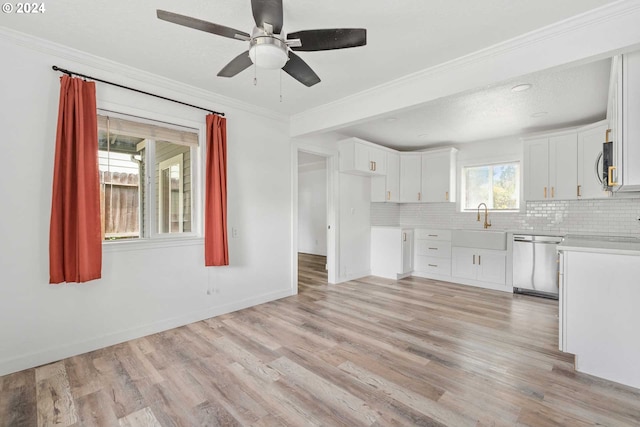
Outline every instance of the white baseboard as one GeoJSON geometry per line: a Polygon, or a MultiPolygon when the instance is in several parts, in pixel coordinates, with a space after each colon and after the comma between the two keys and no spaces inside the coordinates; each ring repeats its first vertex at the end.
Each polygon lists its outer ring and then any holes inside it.
{"type": "Polygon", "coordinates": [[[451,283],[477,287],[487,289],[500,291],[509,293],[513,293],[513,288],[510,286],[502,284],[497,284],[493,283],[467,279],[463,278],[442,275],[432,274],[421,272],[414,271],[411,276],[417,277],[448,282],[451,283]]]}
{"type": "Polygon", "coordinates": [[[363,271],[352,273],[342,276],[339,277],[337,283],[340,283],[348,281],[353,280],[359,279],[371,275],[371,271],[369,270],[363,270],[363,271]]]}
{"type": "Polygon", "coordinates": [[[499,284],[468,279],[455,277],[451,277],[449,281],[456,283],[472,286],[487,289],[500,291],[504,292],[513,293],[513,287],[508,287],[504,284],[499,284]]]}
{"type": "Polygon", "coordinates": [[[414,271],[411,276],[417,277],[435,280],[438,280],[448,282],[453,282],[452,276],[448,275],[444,275],[432,274],[425,272],[414,271]]]}
{"type": "Polygon", "coordinates": [[[293,295],[291,288],[273,292],[238,301],[193,312],[180,316],[125,330],[104,335],[99,337],[49,348],[0,361],[0,376],[39,366],[127,341],[182,326],[213,317],[261,304],[293,295]]]}

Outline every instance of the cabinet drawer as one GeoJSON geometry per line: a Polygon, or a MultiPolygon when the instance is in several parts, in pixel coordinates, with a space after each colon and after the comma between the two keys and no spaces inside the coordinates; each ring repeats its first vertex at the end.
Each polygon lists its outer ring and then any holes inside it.
{"type": "Polygon", "coordinates": [[[416,255],[420,255],[425,256],[439,258],[451,258],[451,242],[447,241],[439,240],[428,240],[416,240],[416,255]]]}
{"type": "Polygon", "coordinates": [[[415,238],[418,239],[443,240],[446,241],[451,241],[451,230],[424,229],[415,229],[415,238]]]}
{"type": "Polygon", "coordinates": [[[416,271],[447,276],[451,275],[451,259],[438,258],[418,255],[415,258],[415,264],[414,268],[416,271]]]}

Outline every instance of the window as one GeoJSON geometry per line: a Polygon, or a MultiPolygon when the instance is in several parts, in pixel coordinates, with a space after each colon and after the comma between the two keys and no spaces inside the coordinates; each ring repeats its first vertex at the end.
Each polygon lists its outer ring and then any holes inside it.
{"type": "Polygon", "coordinates": [[[197,150],[198,134],[193,130],[152,124],[99,115],[99,168],[100,172],[102,232],[104,240],[135,239],[184,235],[193,231],[193,188],[192,172],[197,150]]]}
{"type": "Polygon", "coordinates": [[[492,210],[515,210],[519,209],[520,197],[520,166],[519,162],[513,162],[511,163],[497,164],[463,167],[462,174],[462,210],[476,210],[480,203],[486,203],[487,207],[492,210]]]}
{"type": "Polygon", "coordinates": [[[182,153],[170,159],[159,162],[158,212],[159,218],[158,222],[159,226],[159,232],[164,233],[171,233],[182,232],[184,227],[184,218],[183,177],[183,155],[182,153]]]}

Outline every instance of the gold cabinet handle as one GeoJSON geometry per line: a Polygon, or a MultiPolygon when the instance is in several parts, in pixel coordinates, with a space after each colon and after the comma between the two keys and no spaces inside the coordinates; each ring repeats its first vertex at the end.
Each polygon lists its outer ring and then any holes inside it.
{"type": "Polygon", "coordinates": [[[577,185],[577,196],[580,197],[581,197],[581,185],[577,185]]]}
{"type": "Polygon", "coordinates": [[[418,201],[421,201],[421,192],[418,192],[418,201]]]}
{"type": "Polygon", "coordinates": [[[377,164],[374,160],[373,165],[373,171],[376,171],[377,169],[377,164]]]}
{"type": "Polygon", "coordinates": [[[406,232],[404,233],[403,234],[403,241],[407,242],[405,241],[407,241],[407,236],[406,232]]]}
{"type": "Polygon", "coordinates": [[[478,255],[478,265],[481,265],[481,255],[478,255]]]}
{"type": "Polygon", "coordinates": [[[432,264],[428,264],[429,267],[436,267],[437,269],[438,265],[432,264]]]}
{"type": "Polygon", "coordinates": [[[610,135],[612,131],[612,129],[607,129],[606,131],[605,142],[611,142],[609,136],[610,138],[610,135]]]}
{"type": "Polygon", "coordinates": [[[546,200],[547,196],[547,187],[544,187],[544,197],[546,200]]]}
{"type": "Polygon", "coordinates": [[[449,201],[449,192],[447,192],[449,191],[445,192],[445,197],[446,201],[449,201]]]}
{"type": "Polygon", "coordinates": [[[618,183],[612,180],[613,172],[613,171],[618,169],[617,168],[616,166],[609,166],[608,169],[608,186],[612,187],[613,186],[617,186],[618,184],[618,183]]]}
{"type": "Polygon", "coordinates": [[[370,163],[369,170],[372,171],[373,171],[373,163],[371,160],[370,163]]]}
{"type": "Polygon", "coordinates": [[[387,191],[387,200],[390,200],[391,198],[391,191],[387,191]]]}
{"type": "Polygon", "coordinates": [[[473,258],[473,263],[475,266],[475,262],[476,256],[474,253],[473,258]]]}
{"type": "Polygon", "coordinates": [[[551,198],[555,198],[555,187],[552,186],[551,189],[551,198]]]}

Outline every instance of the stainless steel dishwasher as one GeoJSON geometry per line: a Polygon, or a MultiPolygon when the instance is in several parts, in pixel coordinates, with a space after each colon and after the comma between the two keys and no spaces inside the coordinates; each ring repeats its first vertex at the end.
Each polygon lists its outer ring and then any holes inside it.
{"type": "Polygon", "coordinates": [[[558,298],[558,264],[557,245],[562,242],[563,238],[558,236],[538,235],[523,235],[519,234],[513,236],[513,282],[514,292],[529,294],[556,299],[558,298]]]}

